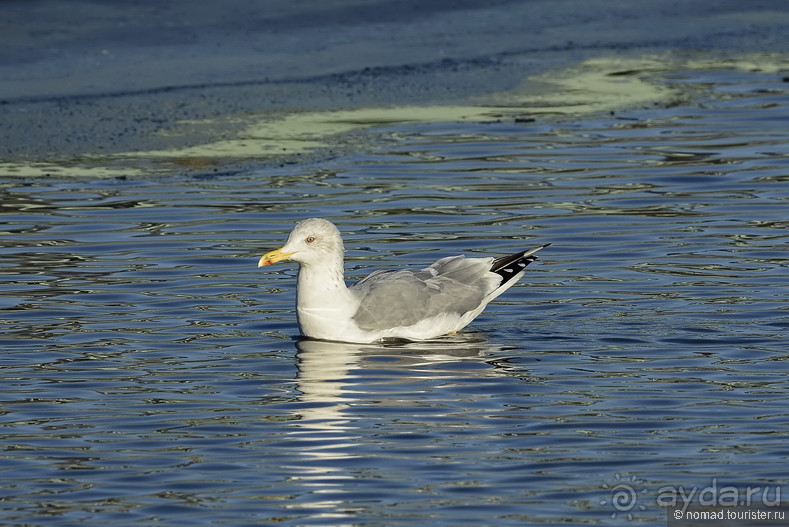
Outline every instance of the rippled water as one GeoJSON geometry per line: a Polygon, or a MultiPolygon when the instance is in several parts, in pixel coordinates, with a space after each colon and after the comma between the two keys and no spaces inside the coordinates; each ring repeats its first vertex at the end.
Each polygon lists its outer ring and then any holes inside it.
{"type": "Polygon", "coordinates": [[[524,122],[395,126],[369,133],[367,147],[314,166],[294,165],[222,177],[88,180],[2,178],[1,318],[0,523],[33,525],[182,524],[279,525],[511,525],[554,523],[662,522],[669,489],[760,486],[779,492],[787,483],[789,400],[787,377],[787,175],[789,171],[789,86],[770,74],[728,72],[678,72],[667,81],[703,92],[701,102],[562,123],[524,122]],[[287,264],[258,271],[257,256],[282,244],[294,220],[310,216],[332,217],[346,235],[349,278],[358,278],[373,268],[421,265],[455,253],[501,254],[552,241],[524,277],[460,335],[434,342],[382,346],[298,341],[293,308],[295,269],[287,264]]]}

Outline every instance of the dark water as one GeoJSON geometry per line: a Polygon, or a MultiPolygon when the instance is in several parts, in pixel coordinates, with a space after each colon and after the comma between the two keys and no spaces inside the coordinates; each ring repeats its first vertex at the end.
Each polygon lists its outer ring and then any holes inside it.
{"type": "Polygon", "coordinates": [[[787,360],[787,182],[789,171],[789,86],[773,74],[679,72],[667,80],[703,92],[700,102],[562,123],[492,123],[397,126],[370,133],[368,147],[315,166],[298,165],[214,178],[172,177],[122,180],[2,179],[2,354],[0,358],[0,523],[34,525],[478,525],[663,523],[663,508],[679,491],[764,488],[771,500],[787,486],[789,391],[787,360]],[[349,278],[358,278],[372,268],[421,265],[458,252],[496,255],[551,241],[521,283],[500,298],[468,330],[451,339],[396,347],[295,341],[294,267],[254,268],[259,254],[281,245],[294,220],[312,216],[332,217],[347,236],[349,278]]]}

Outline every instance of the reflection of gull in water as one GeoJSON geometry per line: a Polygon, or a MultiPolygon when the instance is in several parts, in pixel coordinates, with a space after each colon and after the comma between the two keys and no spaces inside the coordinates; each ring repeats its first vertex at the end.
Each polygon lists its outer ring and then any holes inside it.
{"type": "Polygon", "coordinates": [[[362,351],[359,345],[346,343],[310,340],[305,339],[296,343],[299,350],[298,361],[299,372],[298,379],[298,389],[301,394],[300,401],[305,404],[301,411],[301,422],[310,424],[319,423],[322,427],[329,426],[336,427],[347,422],[340,414],[349,405],[344,401],[342,381],[346,379],[350,370],[358,361],[358,355],[362,351]]]}
{"type": "Polygon", "coordinates": [[[298,403],[295,407],[289,438],[292,447],[305,462],[299,463],[290,479],[300,481],[300,485],[310,489],[310,499],[293,508],[303,507],[311,510],[313,518],[332,519],[335,525],[345,525],[342,521],[351,519],[352,515],[341,507],[347,490],[344,481],[354,480],[355,475],[345,472],[342,462],[357,457],[358,441],[353,425],[343,413],[349,406],[348,396],[343,383],[349,375],[350,370],[357,364],[361,350],[358,345],[336,342],[303,340],[298,342],[298,366],[297,389],[300,394],[298,403]]]}
{"type": "Polygon", "coordinates": [[[359,344],[308,339],[299,340],[296,345],[298,350],[298,389],[301,394],[299,402],[306,403],[300,412],[300,422],[343,423],[348,422],[342,415],[342,411],[349,406],[348,400],[352,398],[354,391],[347,388],[344,382],[352,378],[351,371],[364,357],[395,353],[409,365],[440,362],[453,362],[465,358],[478,358],[489,348],[484,340],[468,335],[459,336],[432,341],[402,342],[387,344],[359,344]]]}
{"type": "Polygon", "coordinates": [[[534,254],[548,244],[499,258],[467,258],[461,255],[443,258],[422,270],[376,271],[348,288],[343,277],[343,242],[339,231],[332,223],[323,219],[313,218],[297,223],[284,247],[261,256],[259,267],[287,259],[295,260],[300,266],[297,289],[297,315],[302,334],[308,337],[328,340],[367,343],[389,338],[423,340],[458,331],[466,326],[483,311],[487,304],[516,283],[528,265],[538,259],[534,254]]]}
{"type": "Polygon", "coordinates": [[[347,381],[353,380],[352,370],[365,358],[384,355],[395,354],[402,360],[401,368],[444,362],[454,362],[465,359],[480,359],[490,348],[486,341],[473,334],[466,334],[429,341],[368,344],[359,344],[308,339],[302,339],[297,342],[298,356],[298,371],[297,387],[300,394],[299,400],[302,404],[299,413],[299,419],[295,423],[301,426],[321,426],[345,424],[349,422],[342,411],[348,408],[357,391],[347,387],[347,381]]]}
{"type": "Polygon", "coordinates": [[[388,368],[408,369],[408,379],[413,379],[424,365],[457,361],[466,359],[479,360],[489,348],[485,341],[471,335],[458,336],[431,341],[390,344],[360,344],[304,339],[297,342],[298,354],[298,367],[297,388],[300,394],[291,435],[325,440],[331,437],[336,441],[331,444],[325,441],[315,450],[304,451],[306,455],[326,458],[350,454],[341,448],[349,445],[338,444],[348,438],[353,426],[345,411],[351,407],[358,394],[369,392],[354,384],[357,377],[353,372],[362,361],[371,357],[397,355],[398,363],[387,362],[388,368]]]}
{"type": "MultiPolygon", "coordinates": [[[[353,524],[354,512],[347,507],[347,502],[360,485],[357,479],[375,477],[377,467],[368,458],[381,448],[380,440],[367,441],[360,431],[370,426],[356,423],[362,417],[354,413],[354,407],[377,403],[370,396],[383,390],[380,403],[387,405],[392,401],[385,400],[393,387],[398,394],[398,406],[416,404],[423,395],[400,392],[400,380],[406,386],[417,376],[432,378],[429,367],[438,364],[481,359],[491,350],[486,341],[473,333],[440,340],[393,344],[356,344],[305,339],[297,342],[298,374],[297,378],[298,402],[294,403],[288,436],[289,446],[302,460],[294,464],[290,479],[309,491],[293,508],[309,510],[312,518],[331,519],[334,525],[353,524]],[[373,385],[367,384],[370,380],[363,362],[386,356],[386,367],[392,375],[373,385]],[[397,370],[405,371],[407,375],[399,375],[397,370]]],[[[468,371],[491,373],[490,369],[473,369],[468,371]]]]}

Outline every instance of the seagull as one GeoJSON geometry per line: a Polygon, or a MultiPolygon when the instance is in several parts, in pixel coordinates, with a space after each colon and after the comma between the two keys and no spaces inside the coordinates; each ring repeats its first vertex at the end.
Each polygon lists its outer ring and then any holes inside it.
{"type": "Polygon", "coordinates": [[[297,319],[301,334],[307,338],[340,342],[367,343],[394,340],[427,340],[459,331],[477,317],[490,302],[516,283],[529,264],[538,258],[533,254],[551,243],[502,257],[468,258],[462,255],[445,257],[420,270],[378,270],[348,287],[344,278],[344,246],[340,231],[332,222],[321,218],[310,218],[296,224],[283,247],[267,253],[260,258],[258,267],[267,266],[285,260],[293,260],[299,264],[296,298],[297,319]]]}

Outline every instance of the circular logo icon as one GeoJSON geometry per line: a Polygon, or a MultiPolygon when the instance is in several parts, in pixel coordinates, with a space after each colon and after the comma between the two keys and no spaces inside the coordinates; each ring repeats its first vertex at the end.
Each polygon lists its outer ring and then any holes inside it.
{"type": "Polygon", "coordinates": [[[639,496],[647,493],[646,489],[637,490],[639,481],[635,476],[631,476],[630,481],[623,481],[622,476],[618,473],[614,475],[615,482],[611,484],[605,483],[601,487],[609,490],[607,498],[600,501],[601,506],[609,505],[614,509],[611,515],[612,519],[616,518],[619,513],[625,514],[629,520],[633,520],[633,510],[645,511],[646,507],[638,504],[639,496]]]}

